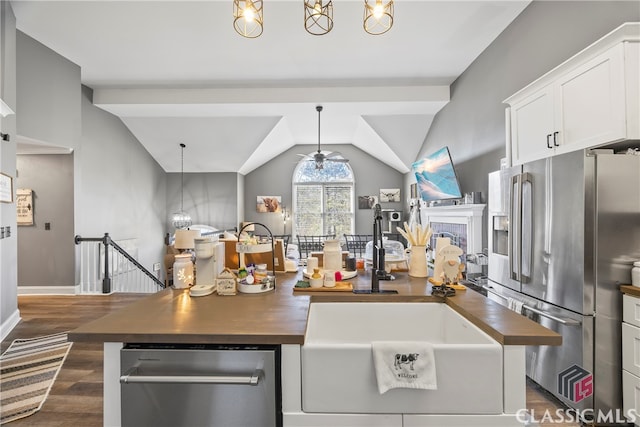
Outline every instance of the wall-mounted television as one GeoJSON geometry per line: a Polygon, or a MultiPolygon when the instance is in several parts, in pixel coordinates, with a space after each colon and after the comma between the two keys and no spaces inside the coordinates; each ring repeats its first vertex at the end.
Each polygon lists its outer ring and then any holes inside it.
{"type": "Polygon", "coordinates": [[[460,188],[450,155],[448,147],[445,147],[428,156],[423,159],[413,163],[412,168],[416,176],[418,191],[422,200],[428,202],[449,199],[457,199],[462,197],[460,188]]]}

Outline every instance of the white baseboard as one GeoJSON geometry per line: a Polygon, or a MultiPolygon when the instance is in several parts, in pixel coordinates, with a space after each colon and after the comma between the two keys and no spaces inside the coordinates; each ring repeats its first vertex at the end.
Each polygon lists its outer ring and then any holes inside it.
{"type": "Polygon", "coordinates": [[[76,295],[75,286],[18,286],[17,291],[18,295],[76,295]]]}
{"type": "Polygon", "coordinates": [[[0,341],[4,340],[13,329],[21,320],[20,313],[17,308],[8,319],[0,325],[0,341]]]}

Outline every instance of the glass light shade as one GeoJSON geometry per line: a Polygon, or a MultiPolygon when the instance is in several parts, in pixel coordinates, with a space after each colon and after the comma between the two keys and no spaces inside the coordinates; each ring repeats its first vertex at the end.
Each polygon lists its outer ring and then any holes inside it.
{"type": "Polygon", "coordinates": [[[237,33],[247,38],[257,38],[263,33],[263,0],[234,0],[233,4],[234,28],[237,33]]]}
{"type": "Polygon", "coordinates": [[[193,263],[191,259],[191,254],[177,254],[175,257],[175,261],[173,265],[173,287],[177,289],[182,289],[190,287],[194,284],[194,272],[193,263]]]}
{"type": "Polygon", "coordinates": [[[333,5],[331,0],[323,4],[322,0],[304,0],[304,7],[305,14],[304,19],[304,24],[306,31],[313,35],[324,35],[331,31],[333,27],[333,5]]]}
{"type": "Polygon", "coordinates": [[[366,32],[373,35],[378,35],[386,33],[393,26],[394,5],[393,0],[389,0],[386,4],[383,0],[365,0],[364,15],[363,25],[366,32]]]}
{"type": "Polygon", "coordinates": [[[192,220],[189,214],[183,211],[178,211],[180,212],[173,213],[171,218],[171,222],[175,229],[186,229],[192,225],[192,220]]]}

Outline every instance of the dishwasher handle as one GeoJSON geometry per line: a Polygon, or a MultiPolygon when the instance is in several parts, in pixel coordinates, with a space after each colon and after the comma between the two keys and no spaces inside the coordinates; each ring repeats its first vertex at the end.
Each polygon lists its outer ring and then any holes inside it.
{"type": "Polygon", "coordinates": [[[169,384],[233,384],[257,386],[262,372],[259,368],[252,373],[245,376],[229,375],[136,375],[138,368],[133,367],[120,377],[120,384],[160,384],[164,383],[169,384]]]}

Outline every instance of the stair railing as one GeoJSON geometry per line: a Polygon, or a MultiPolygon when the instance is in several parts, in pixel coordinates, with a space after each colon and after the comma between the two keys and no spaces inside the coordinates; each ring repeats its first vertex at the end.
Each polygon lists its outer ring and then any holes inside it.
{"type": "Polygon", "coordinates": [[[80,256],[81,272],[79,293],[97,293],[128,292],[151,293],[165,287],[164,283],[142,265],[122,247],[112,240],[107,232],[103,237],[89,237],[85,238],[78,235],[75,236],[75,244],[79,245],[84,242],[93,242],[97,245],[82,245],[80,256]]]}

